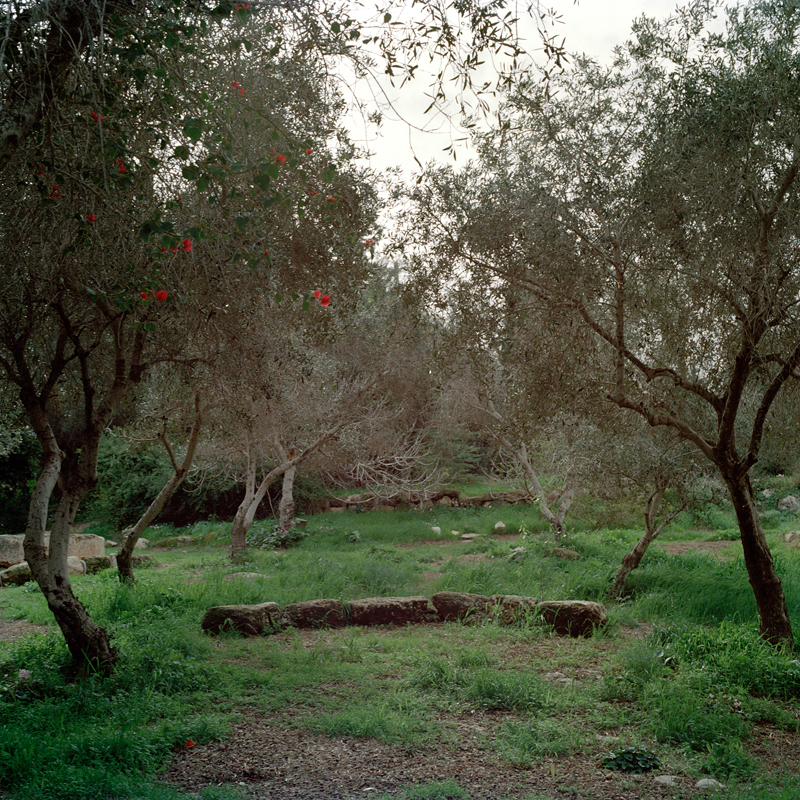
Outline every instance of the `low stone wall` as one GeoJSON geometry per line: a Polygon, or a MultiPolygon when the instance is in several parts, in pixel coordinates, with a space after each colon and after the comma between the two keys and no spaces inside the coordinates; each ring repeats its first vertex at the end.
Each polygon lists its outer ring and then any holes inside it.
{"type": "Polygon", "coordinates": [[[344,602],[334,599],[322,599],[292,604],[282,607],[272,601],[256,605],[234,605],[211,607],[205,614],[201,624],[204,631],[216,635],[226,631],[234,631],[246,636],[269,635],[290,627],[301,628],[416,624],[447,621],[479,622],[491,619],[510,626],[532,618],[542,624],[551,626],[558,635],[578,637],[588,635],[606,624],[606,610],[601,604],[585,601],[539,601],[533,598],[510,595],[483,596],[469,593],[439,592],[429,600],[423,596],[370,598],[344,602]]]}
{"type": "MultiPolygon", "coordinates": [[[[73,556],[82,559],[89,557],[99,557],[105,555],[106,540],[100,535],[76,533],[70,535],[68,551],[68,556],[73,556]]],[[[16,535],[6,534],[0,536],[0,569],[22,563],[25,559],[23,547],[24,535],[20,534],[16,535]]],[[[45,533],[45,548],[49,547],[50,533],[45,533]]]]}

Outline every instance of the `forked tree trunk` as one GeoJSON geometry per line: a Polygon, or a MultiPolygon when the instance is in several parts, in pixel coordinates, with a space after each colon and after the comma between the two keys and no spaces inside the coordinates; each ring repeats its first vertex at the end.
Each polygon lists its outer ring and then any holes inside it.
{"type": "Polygon", "coordinates": [[[74,595],[69,578],[67,561],[71,526],[80,503],[86,493],[97,481],[96,473],[91,465],[95,464],[100,435],[96,429],[84,433],[81,456],[68,475],[60,474],[62,455],[48,424],[45,430],[37,432],[45,450],[42,470],[32,495],[23,547],[26,560],[64,636],[77,671],[82,673],[97,672],[110,675],[117,657],[106,631],[92,620],[82,603],[74,595]],[[64,488],[51,528],[49,547],[45,547],[45,534],[48,500],[59,477],[63,480],[64,488]]]}
{"type": "Polygon", "coordinates": [[[792,630],[785,598],[779,576],[775,572],[773,559],[764,534],[755,504],[752,485],[747,474],[740,476],[728,477],[723,475],[732,500],[740,531],[745,563],[758,610],[761,634],[770,643],[791,648],[793,644],[792,630]]]}
{"type": "Polygon", "coordinates": [[[636,545],[623,559],[622,564],[616,575],[614,582],[607,594],[608,600],[614,600],[618,598],[632,571],[637,568],[650,545],[673,519],[686,508],[686,501],[684,501],[679,509],[671,513],[656,528],[656,521],[661,503],[668,487],[664,485],[655,488],[648,498],[645,511],[645,532],[636,545]]]}
{"type": "Polygon", "coordinates": [[[116,557],[120,582],[131,583],[135,581],[132,563],[134,548],[141,535],[157,517],[185,478],[192,464],[198,441],[204,413],[209,409],[200,409],[200,397],[196,394],[193,424],[184,457],[179,466],[164,433],[159,436],[170,457],[174,471],[157,496],[131,530],[127,533],[122,546],[116,557]]]}

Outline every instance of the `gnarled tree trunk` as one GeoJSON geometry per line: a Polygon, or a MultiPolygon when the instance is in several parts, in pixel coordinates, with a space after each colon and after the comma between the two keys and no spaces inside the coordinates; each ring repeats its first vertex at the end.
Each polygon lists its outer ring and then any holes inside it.
{"type": "Polygon", "coordinates": [[[135,546],[141,535],[156,518],[185,478],[191,466],[198,442],[204,414],[209,408],[200,409],[200,396],[196,393],[194,401],[194,420],[184,457],[179,466],[163,431],[158,438],[165,445],[174,469],[173,474],[139,520],[127,534],[120,550],[117,555],[117,564],[120,582],[134,583],[132,559],[135,546]]]}
{"type": "Polygon", "coordinates": [[[747,474],[740,476],[723,476],[730,494],[740,530],[744,558],[749,580],[755,597],[759,617],[761,634],[772,644],[792,647],[793,641],[791,623],[780,579],[775,571],[773,559],[756,509],[752,485],[747,474]]]}

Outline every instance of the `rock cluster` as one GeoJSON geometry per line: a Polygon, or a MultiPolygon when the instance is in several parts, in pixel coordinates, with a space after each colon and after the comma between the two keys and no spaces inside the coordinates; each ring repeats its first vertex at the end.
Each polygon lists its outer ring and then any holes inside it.
{"type": "Polygon", "coordinates": [[[296,603],[282,607],[273,602],[251,605],[232,605],[211,607],[202,619],[202,629],[212,635],[231,630],[250,636],[272,634],[288,627],[303,628],[414,624],[445,621],[477,622],[491,620],[510,625],[529,619],[551,626],[558,635],[575,637],[588,635],[606,623],[605,609],[601,604],[585,601],[539,601],[534,598],[506,595],[485,596],[459,592],[438,592],[429,600],[423,596],[369,598],[345,602],[334,599],[322,599],[296,603]]]}

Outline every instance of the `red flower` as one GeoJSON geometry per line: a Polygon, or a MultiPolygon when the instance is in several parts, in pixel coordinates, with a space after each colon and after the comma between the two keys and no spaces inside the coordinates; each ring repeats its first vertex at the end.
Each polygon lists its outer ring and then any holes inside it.
{"type": "Polygon", "coordinates": [[[183,249],[187,252],[190,252],[192,249],[192,244],[191,239],[187,238],[182,241],[182,245],[183,249]]]}
{"type": "Polygon", "coordinates": [[[177,252],[177,247],[175,248],[170,248],[170,250],[169,251],[173,253],[177,252]]]}
{"type": "Polygon", "coordinates": [[[241,88],[239,90],[240,95],[244,96],[244,90],[245,89],[241,88]]]}
{"type": "Polygon", "coordinates": [[[323,307],[327,307],[330,303],[331,299],[329,295],[324,295],[320,300],[320,302],[323,307]]]}
{"type": "Polygon", "coordinates": [[[104,118],[102,114],[98,114],[97,112],[93,111],[89,114],[93,119],[96,122],[102,121],[104,118]]]}
{"type": "Polygon", "coordinates": [[[278,154],[280,155],[276,156],[275,161],[280,164],[284,164],[286,161],[286,156],[282,154],[278,154]]]}
{"type": "Polygon", "coordinates": [[[328,197],[326,198],[328,202],[336,202],[336,201],[334,197],[328,197]]]}
{"type": "Polygon", "coordinates": [[[191,739],[187,739],[186,746],[187,748],[192,747],[196,744],[191,739]]]}
{"type": "Polygon", "coordinates": [[[62,196],[58,190],[58,186],[54,185],[49,196],[51,199],[59,198],[62,196]]]}
{"type": "Polygon", "coordinates": [[[87,214],[86,216],[86,220],[90,223],[94,223],[96,220],[96,215],[92,214],[87,214]]]}
{"type": "Polygon", "coordinates": [[[233,81],[230,86],[235,89],[239,88],[240,86],[239,82],[237,81],[233,81]]]}
{"type": "Polygon", "coordinates": [[[144,300],[148,299],[148,293],[145,291],[139,293],[140,298],[144,299],[144,300]]]}
{"type": "Polygon", "coordinates": [[[163,246],[160,248],[161,252],[166,252],[166,247],[163,246]]]}
{"type": "Polygon", "coordinates": [[[319,299],[321,295],[321,291],[319,290],[318,290],[313,293],[313,297],[316,299],[319,299]]]}
{"type": "Polygon", "coordinates": [[[270,251],[266,250],[265,249],[264,254],[267,257],[269,257],[269,252],[270,251]]]}
{"type": "Polygon", "coordinates": [[[307,148],[306,151],[307,154],[309,155],[313,153],[313,149],[311,148],[307,148]]]}
{"type": "Polygon", "coordinates": [[[310,195],[312,195],[313,196],[318,194],[318,191],[316,191],[312,190],[311,192],[310,190],[310,195]]]}
{"type": "Polygon", "coordinates": [[[126,168],[124,164],[120,159],[115,159],[114,164],[120,174],[124,174],[126,172],[126,168]]]}
{"type": "Polygon", "coordinates": [[[167,299],[168,295],[167,291],[163,290],[160,290],[154,294],[155,298],[160,302],[164,302],[167,299]]]}

